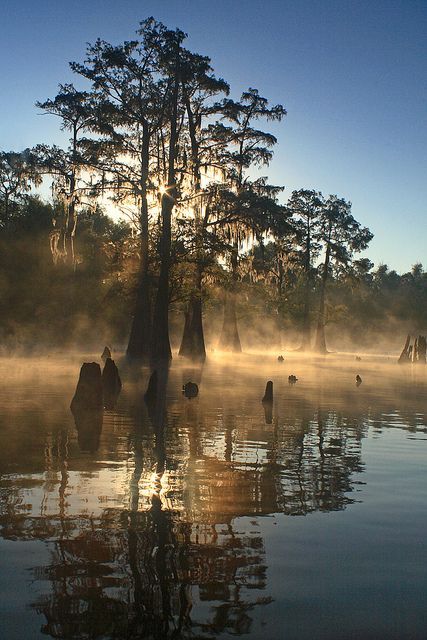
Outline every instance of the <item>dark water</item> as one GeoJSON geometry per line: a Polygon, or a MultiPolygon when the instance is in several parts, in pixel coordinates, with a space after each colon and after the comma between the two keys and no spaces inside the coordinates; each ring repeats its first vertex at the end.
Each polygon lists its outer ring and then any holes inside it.
{"type": "Polygon", "coordinates": [[[427,373],[425,367],[398,367],[392,360],[363,358],[362,362],[333,356],[313,362],[287,358],[281,365],[272,356],[244,356],[223,361],[212,357],[201,370],[190,369],[175,361],[169,373],[160,374],[161,399],[147,408],[143,400],[148,373],[122,370],[124,387],[115,410],[87,419],[78,432],[69,408],[82,359],[0,360],[0,637],[10,640],[43,638],[224,638],[241,635],[253,639],[427,639],[427,373]],[[275,396],[271,417],[260,402],[267,379],[273,379],[275,396]],[[190,379],[200,384],[199,397],[188,401],[181,393],[182,384],[190,379]],[[288,385],[288,374],[297,374],[297,385],[288,385]],[[356,387],[355,373],[362,375],[363,385],[356,387]]]}

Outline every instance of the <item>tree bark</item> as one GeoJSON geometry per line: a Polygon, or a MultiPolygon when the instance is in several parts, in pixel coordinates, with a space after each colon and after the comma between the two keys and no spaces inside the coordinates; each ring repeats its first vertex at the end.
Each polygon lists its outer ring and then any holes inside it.
{"type": "Polygon", "coordinates": [[[226,351],[229,351],[238,353],[242,351],[238,329],[236,309],[236,294],[237,272],[237,261],[238,249],[235,244],[233,251],[231,260],[232,264],[232,273],[233,285],[231,290],[226,295],[224,311],[224,317],[222,329],[219,342],[219,348],[226,351]]]}
{"type": "Polygon", "coordinates": [[[180,348],[179,355],[197,360],[205,360],[206,354],[202,316],[202,266],[198,264],[196,272],[195,290],[190,300],[185,319],[184,331],[180,348]]]}
{"type": "Polygon", "coordinates": [[[197,264],[195,272],[194,288],[189,303],[185,318],[184,328],[179,355],[199,360],[205,360],[206,354],[203,326],[202,309],[202,283],[204,266],[203,262],[204,244],[201,206],[201,202],[198,195],[201,189],[199,146],[197,135],[198,128],[188,97],[186,97],[186,108],[188,116],[189,129],[191,144],[193,180],[196,197],[194,210],[196,239],[196,256],[197,264]]]}
{"type": "Polygon", "coordinates": [[[143,143],[141,155],[141,176],[140,187],[141,195],[140,218],[141,233],[140,258],[140,269],[135,308],[126,355],[133,359],[147,360],[150,354],[151,332],[151,311],[149,265],[149,231],[147,190],[149,171],[149,150],[150,138],[148,126],[145,122],[143,129],[143,143]]]}
{"type": "Polygon", "coordinates": [[[327,246],[321,284],[321,289],[318,318],[316,334],[314,346],[314,350],[320,353],[327,353],[325,331],[325,310],[326,288],[329,271],[330,256],[331,250],[331,235],[332,227],[330,223],[329,228],[327,246]]]}
{"type": "Polygon", "coordinates": [[[159,280],[154,313],[153,334],[151,356],[152,362],[170,360],[172,356],[169,333],[169,282],[171,255],[171,217],[176,198],[175,169],[177,133],[178,92],[179,88],[179,52],[177,52],[171,115],[168,166],[168,182],[166,191],[162,196],[161,206],[162,228],[161,244],[160,248],[161,262],[159,280]]]}
{"type": "Polygon", "coordinates": [[[307,242],[305,260],[305,296],[303,316],[302,342],[301,344],[300,351],[309,351],[311,347],[310,317],[311,297],[311,237],[310,220],[308,220],[307,227],[307,242]]]}
{"type": "Polygon", "coordinates": [[[73,128],[72,151],[72,168],[70,180],[67,209],[67,214],[64,241],[65,247],[65,259],[68,266],[75,270],[76,265],[74,241],[76,230],[77,221],[75,209],[76,199],[76,168],[77,146],[77,129],[75,123],[73,128]]]}

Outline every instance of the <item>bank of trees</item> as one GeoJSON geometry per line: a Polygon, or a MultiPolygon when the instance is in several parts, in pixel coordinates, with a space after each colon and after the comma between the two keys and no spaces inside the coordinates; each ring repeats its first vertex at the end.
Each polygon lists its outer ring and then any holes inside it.
{"type": "MultiPolygon", "coordinates": [[[[58,118],[59,126],[71,134],[68,149],[42,144],[22,153],[4,152],[0,153],[0,243],[12,245],[21,233],[32,259],[40,260],[39,273],[50,273],[41,288],[54,317],[50,326],[60,326],[61,308],[53,312],[52,297],[61,300],[68,296],[74,310],[67,318],[100,316],[116,340],[127,341],[127,356],[145,361],[171,359],[170,325],[177,327],[178,315],[182,320],[182,334],[173,338],[181,355],[203,359],[206,353],[204,325],[206,302],[218,321],[219,298],[224,310],[215,342],[223,350],[240,351],[239,316],[252,312],[273,318],[271,347],[291,329],[300,333],[300,348],[326,352],[325,325],[350,313],[359,315],[355,305],[359,293],[361,309],[378,284],[390,286],[391,272],[373,272],[369,262],[356,256],[368,246],[372,233],[353,218],[349,201],[305,188],[292,193],[285,205],[278,200],[282,188],[269,183],[262,170],[270,163],[277,140],[268,130],[268,121],[280,121],[287,115],[283,105],[271,105],[254,87],[249,89],[237,100],[231,97],[229,83],[215,74],[209,58],[185,48],[186,35],[149,18],[140,24],[135,39],[116,45],[100,40],[88,46],[84,61],[71,63],[76,83],[60,85],[58,95],[37,102],[38,108],[58,118]],[[52,182],[52,203],[46,205],[28,193],[43,180],[52,182]],[[127,221],[115,224],[106,214],[113,209],[127,221]],[[51,257],[44,253],[50,242],[51,257]],[[39,244],[44,247],[39,254],[34,247],[39,244]],[[28,220],[34,220],[30,234],[28,220]]],[[[24,286],[15,280],[5,252],[2,261],[3,281],[11,280],[17,292],[24,286]]],[[[65,336],[76,334],[69,326],[65,336]]]]}

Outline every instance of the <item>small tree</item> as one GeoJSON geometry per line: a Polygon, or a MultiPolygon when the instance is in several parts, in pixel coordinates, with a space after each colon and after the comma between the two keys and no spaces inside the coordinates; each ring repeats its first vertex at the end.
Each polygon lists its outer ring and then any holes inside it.
{"type": "Polygon", "coordinates": [[[41,184],[41,177],[36,164],[34,156],[29,149],[22,152],[0,152],[0,223],[2,227],[7,227],[9,223],[13,205],[19,204],[32,187],[41,184]]]}
{"type": "Polygon", "coordinates": [[[332,194],[325,202],[321,217],[321,224],[319,236],[322,242],[325,253],[321,276],[320,297],[317,327],[314,345],[314,350],[320,353],[327,353],[325,331],[326,318],[325,313],[326,289],[332,265],[338,265],[342,268],[348,267],[352,261],[353,254],[366,249],[373,235],[367,227],[362,227],[351,214],[351,203],[332,194]]]}
{"type": "Polygon", "coordinates": [[[237,326],[236,297],[238,275],[239,247],[248,235],[268,233],[272,228],[273,218],[283,213],[276,201],[277,194],[282,189],[269,185],[263,177],[252,181],[247,171],[252,167],[267,166],[272,157],[272,147],[278,142],[272,134],[257,129],[254,124],[259,120],[279,121],[287,114],[282,104],[270,107],[266,98],[262,97],[256,89],[251,88],[243,93],[239,103],[227,98],[222,102],[223,118],[232,124],[229,128],[218,128],[217,136],[228,138],[228,143],[221,154],[224,171],[224,180],[228,187],[224,195],[228,206],[228,215],[224,216],[220,223],[230,240],[230,259],[231,285],[227,293],[224,310],[224,321],[218,345],[223,349],[238,352],[242,350],[237,326]]]}
{"type": "Polygon", "coordinates": [[[301,250],[304,296],[302,338],[300,350],[304,351],[310,349],[311,337],[311,311],[312,295],[314,284],[314,271],[313,263],[320,251],[319,236],[321,215],[323,210],[324,200],[321,193],[313,190],[301,189],[293,192],[287,204],[288,213],[296,219],[295,224],[299,243],[301,250]]]}
{"type": "Polygon", "coordinates": [[[38,145],[35,149],[40,169],[43,173],[51,175],[54,179],[53,188],[55,198],[62,207],[64,212],[62,220],[57,220],[57,227],[51,235],[51,245],[54,261],[62,260],[75,270],[76,264],[76,258],[74,245],[77,223],[77,210],[82,198],[83,192],[88,190],[86,185],[82,184],[82,169],[85,163],[82,153],[81,139],[83,132],[88,130],[93,119],[90,95],[86,92],[76,90],[72,84],[60,85],[60,90],[53,100],[49,99],[44,102],[37,102],[36,105],[46,113],[54,115],[61,119],[61,129],[71,133],[70,143],[67,150],[63,150],[56,146],[38,145]]]}

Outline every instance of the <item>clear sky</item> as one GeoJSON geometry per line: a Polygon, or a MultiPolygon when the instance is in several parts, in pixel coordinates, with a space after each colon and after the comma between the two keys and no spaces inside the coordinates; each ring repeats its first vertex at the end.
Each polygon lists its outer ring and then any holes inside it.
{"type": "Polygon", "coordinates": [[[355,219],[370,227],[375,236],[367,255],[377,264],[383,262],[403,273],[419,260],[427,267],[427,0],[113,0],[38,0],[2,3],[0,18],[0,149],[17,151],[40,142],[59,142],[63,139],[56,118],[39,114],[33,103],[55,95],[58,83],[73,80],[67,61],[83,60],[86,44],[100,37],[113,43],[132,38],[140,20],[152,15],[171,28],[178,27],[189,33],[188,48],[211,57],[215,72],[230,83],[234,98],[249,86],[256,88],[273,103],[282,103],[289,112],[283,123],[270,128],[279,139],[274,160],[268,171],[271,182],[285,186],[284,199],[297,187],[313,188],[352,200],[355,219]]]}

